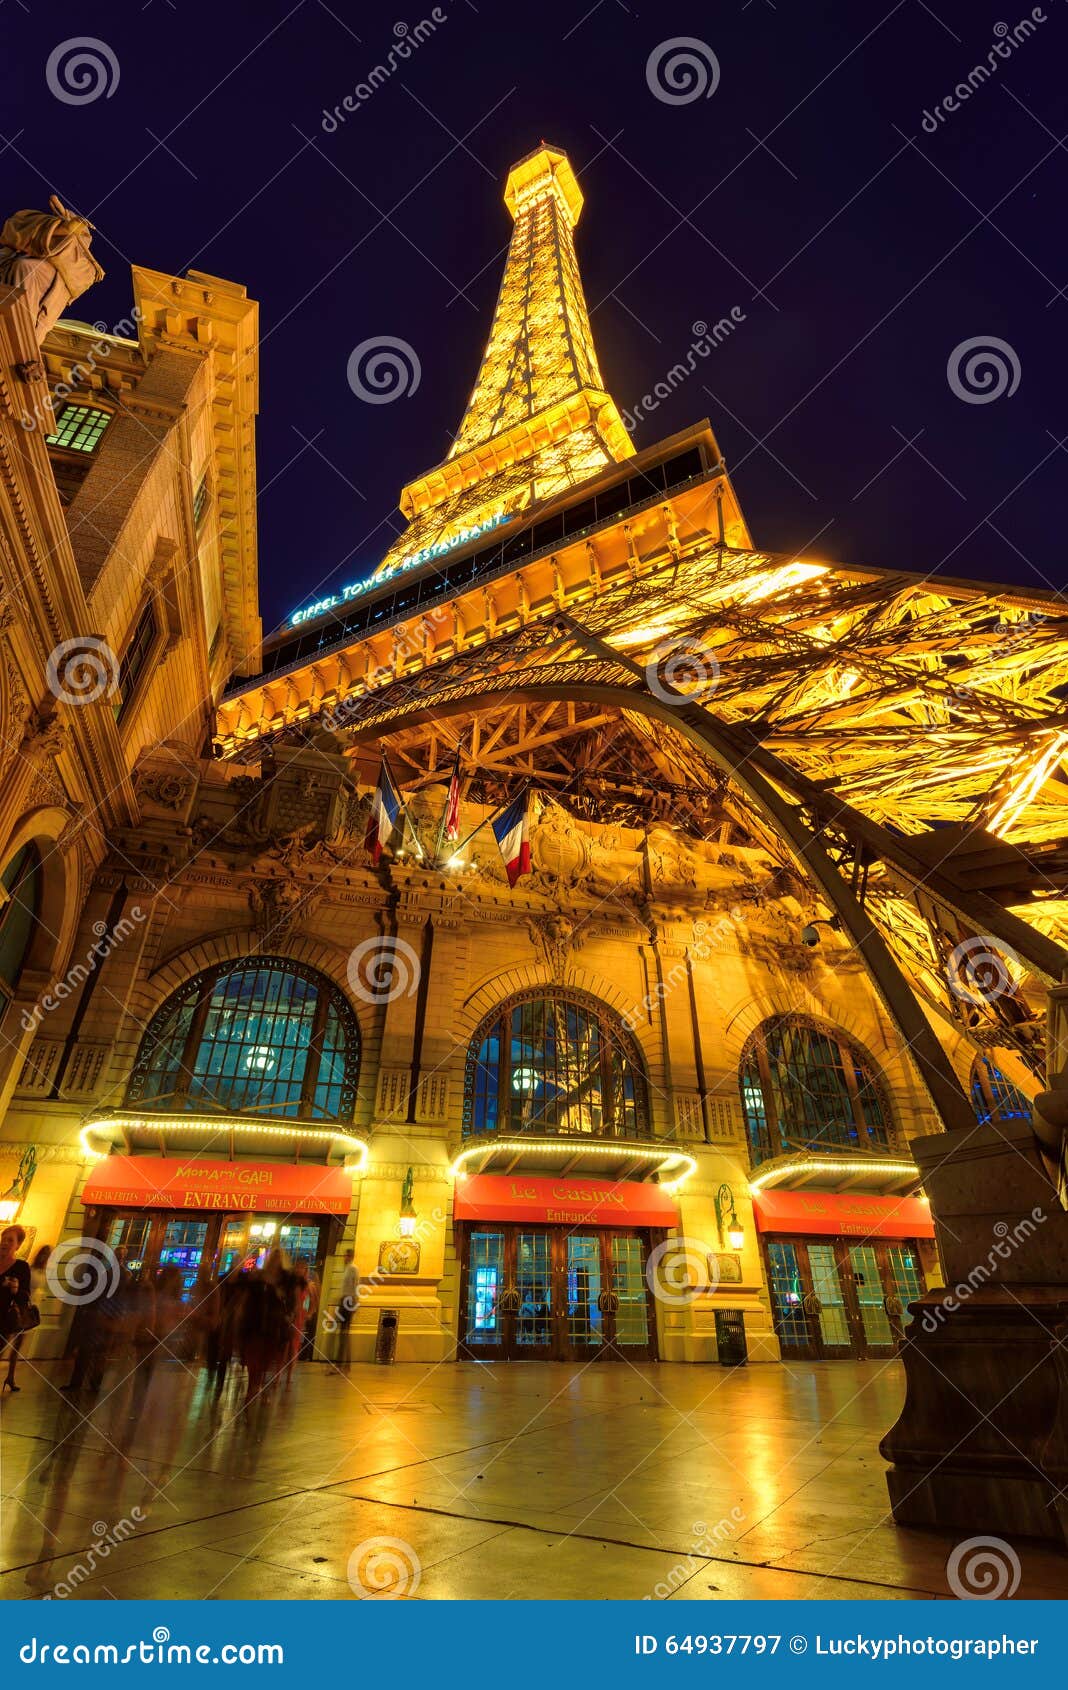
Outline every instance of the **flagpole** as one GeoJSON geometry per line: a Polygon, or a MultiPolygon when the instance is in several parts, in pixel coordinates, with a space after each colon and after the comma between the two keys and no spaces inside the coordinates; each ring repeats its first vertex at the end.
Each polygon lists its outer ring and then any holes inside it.
{"type": "Polygon", "coordinates": [[[459,855],[476,835],[487,825],[491,823],[508,808],[510,804],[517,802],[534,784],[532,779],[528,779],[521,787],[514,797],[498,807],[488,816],[461,842],[456,846],[454,855],[459,855]]]}
{"type": "Polygon", "coordinates": [[[404,826],[402,833],[401,850],[405,849],[406,829],[410,828],[415,845],[417,857],[421,858],[423,854],[421,845],[414,824],[411,819],[399,784],[394,777],[384,749],[382,755],[382,763],[398,801],[404,820],[404,826]]]}
{"type": "Polygon", "coordinates": [[[461,757],[461,743],[458,741],[452,775],[446,789],[446,796],[440,821],[434,859],[436,866],[440,861],[446,823],[449,811],[452,783],[455,779],[458,783],[461,757]]]}

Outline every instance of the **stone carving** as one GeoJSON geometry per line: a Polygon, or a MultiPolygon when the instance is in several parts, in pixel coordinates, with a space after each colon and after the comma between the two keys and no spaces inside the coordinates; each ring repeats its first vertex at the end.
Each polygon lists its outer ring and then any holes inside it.
{"type": "Polygon", "coordinates": [[[154,771],[145,773],[138,777],[136,785],[139,797],[161,808],[180,812],[185,807],[194,783],[190,778],[176,773],[154,771]]]}
{"type": "Polygon", "coordinates": [[[528,916],[527,926],[533,944],[541,950],[554,980],[562,979],[572,955],[584,942],[585,936],[582,931],[582,924],[558,911],[528,916]]]}
{"type": "Polygon", "coordinates": [[[308,920],[318,900],[308,896],[303,888],[292,879],[274,878],[255,881],[249,886],[248,901],[258,931],[268,940],[280,942],[287,938],[298,920],[308,920]]]}
{"type": "Polygon", "coordinates": [[[19,753],[25,759],[39,763],[58,756],[68,748],[71,738],[71,729],[55,715],[46,715],[38,713],[27,723],[19,753]]]}
{"type": "Polygon", "coordinates": [[[50,199],[51,213],[25,209],[9,216],[0,230],[0,283],[24,289],[33,320],[36,339],[39,345],[70,304],[105,274],[90,251],[93,224],[69,211],[54,194],[50,199]]]}

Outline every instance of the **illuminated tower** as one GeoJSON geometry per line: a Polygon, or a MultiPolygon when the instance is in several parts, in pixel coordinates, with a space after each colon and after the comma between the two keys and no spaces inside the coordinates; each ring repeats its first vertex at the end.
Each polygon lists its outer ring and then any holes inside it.
{"type": "Polygon", "coordinates": [[[503,197],[515,223],[492,326],[479,371],[453,446],[445,461],[404,487],[399,504],[410,524],[380,564],[379,574],[432,546],[445,545],[468,529],[514,515],[587,480],[635,451],[614,401],[604,389],[572,237],[584,200],[567,155],[545,144],[511,168],[503,197]]]}

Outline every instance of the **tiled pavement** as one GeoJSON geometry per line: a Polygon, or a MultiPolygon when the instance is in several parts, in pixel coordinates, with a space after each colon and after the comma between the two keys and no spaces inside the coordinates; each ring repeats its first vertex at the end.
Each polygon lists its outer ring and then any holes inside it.
{"type": "MultiPolygon", "coordinates": [[[[961,1535],[902,1530],[890,1522],[878,1439],[896,1418],[904,1385],[898,1363],[835,1363],[738,1369],[674,1365],[451,1364],[435,1368],[355,1366],[344,1376],[316,1364],[299,1368],[292,1388],[242,1416],[236,1381],[214,1410],[200,1376],[173,1365],[157,1371],[141,1404],[118,1375],[109,1376],[97,1404],[69,1403],[55,1387],[67,1372],[57,1364],[21,1369],[22,1392],[2,1402],[3,1567],[0,1593],[12,1599],[58,1593],[85,1598],[351,1597],[364,1589],[435,1598],[894,1598],[948,1596],[946,1560],[961,1535]]],[[[1019,1540],[1020,1597],[1068,1595],[1068,1556],[1019,1540]]]]}

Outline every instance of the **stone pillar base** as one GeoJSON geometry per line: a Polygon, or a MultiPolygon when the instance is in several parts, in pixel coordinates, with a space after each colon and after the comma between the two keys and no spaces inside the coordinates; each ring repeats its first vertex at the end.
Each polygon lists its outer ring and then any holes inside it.
{"type": "Polygon", "coordinates": [[[1068,1481],[1068,1290],[1022,1286],[974,1294],[966,1305],[947,1312],[939,1290],[910,1307],[914,1319],[901,1352],[907,1383],[906,1405],[898,1422],[881,1442],[881,1453],[893,1465],[886,1476],[893,1515],[898,1524],[1046,1539],[1068,1547],[1068,1498],[1060,1494],[1068,1481]]]}
{"type": "Polygon", "coordinates": [[[1047,1175],[1028,1121],[1014,1120],[912,1141],[932,1211],[946,1283],[914,1304],[901,1353],[908,1391],[901,1417],[879,1446],[892,1467],[887,1477],[894,1518],[899,1524],[957,1529],[963,1533],[1029,1536],[1068,1546],[1068,1218],[1047,1175]]]}

